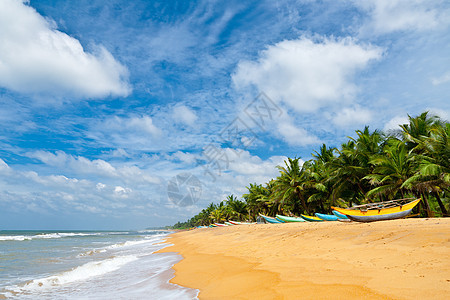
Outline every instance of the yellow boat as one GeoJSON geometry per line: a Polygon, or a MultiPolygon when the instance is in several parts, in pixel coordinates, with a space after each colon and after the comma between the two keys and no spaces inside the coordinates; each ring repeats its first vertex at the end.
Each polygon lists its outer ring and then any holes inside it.
{"type": "Polygon", "coordinates": [[[357,206],[347,209],[335,207],[331,208],[345,215],[350,219],[354,221],[363,222],[370,222],[384,220],[389,220],[403,218],[410,214],[412,209],[419,203],[421,199],[420,198],[412,201],[409,201],[412,199],[402,199],[376,203],[372,203],[364,205],[357,206]]]}
{"type": "Polygon", "coordinates": [[[305,220],[311,222],[323,222],[324,220],[314,216],[309,216],[301,214],[301,217],[305,220]]]}

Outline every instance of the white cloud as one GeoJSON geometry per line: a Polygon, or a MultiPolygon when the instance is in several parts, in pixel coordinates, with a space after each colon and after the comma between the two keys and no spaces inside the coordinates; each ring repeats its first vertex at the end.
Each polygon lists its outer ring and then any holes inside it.
{"type": "Polygon", "coordinates": [[[358,106],[353,107],[348,107],[344,108],[336,113],[332,118],[333,123],[340,127],[353,127],[359,125],[368,125],[372,118],[372,113],[370,110],[362,108],[358,106]]]}
{"type": "Polygon", "coordinates": [[[119,178],[125,182],[144,183],[149,183],[156,184],[160,183],[159,178],[151,175],[134,165],[127,165],[116,167],[101,159],[91,160],[81,156],[75,156],[69,155],[62,151],[57,151],[55,154],[47,151],[37,151],[27,154],[28,157],[37,159],[50,166],[58,167],[62,170],[70,170],[78,174],[92,174],[112,178],[119,178]]]}
{"type": "Polygon", "coordinates": [[[135,129],[153,135],[158,135],[161,133],[159,129],[153,123],[152,119],[148,116],[141,116],[143,117],[138,117],[122,118],[116,117],[113,119],[111,119],[109,125],[110,125],[117,129],[123,128],[135,130],[135,129]]]}
{"type": "Polygon", "coordinates": [[[284,141],[290,145],[299,146],[303,146],[319,144],[320,142],[319,138],[307,132],[305,129],[297,127],[288,120],[282,120],[277,126],[278,131],[284,141]]]}
{"type": "Polygon", "coordinates": [[[357,89],[352,80],[357,71],[363,69],[370,61],[381,58],[382,52],[380,48],[370,45],[360,45],[351,38],[338,39],[330,38],[312,39],[304,37],[296,40],[286,40],[272,46],[261,52],[257,61],[240,61],[233,77],[233,81],[237,89],[252,85],[265,92],[273,99],[277,101],[283,101],[298,112],[313,112],[326,105],[352,101],[357,89]]]}
{"type": "Polygon", "coordinates": [[[182,123],[187,125],[192,126],[194,125],[198,118],[194,111],[183,105],[178,105],[173,108],[173,112],[172,116],[174,121],[178,123],[182,123]]]}
{"type": "Polygon", "coordinates": [[[130,88],[127,82],[128,72],[126,68],[118,62],[114,58],[103,46],[95,46],[95,52],[91,53],[86,52],[78,40],[56,29],[56,25],[53,21],[46,19],[29,6],[25,4],[20,0],[1,0],[0,8],[0,86],[22,93],[41,93],[59,96],[72,95],[80,97],[89,97],[96,98],[110,95],[125,96],[130,93],[130,88]]]}
{"type": "Polygon", "coordinates": [[[394,130],[398,130],[400,129],[399,125],[405,124],[409,124],[409,121],[407,116],[395,116],[384,125],[383,130],[384,131],[394,130]]]}
{"type": "Polygon", "coordinates": [[[434,115],[439,117],[443,120],[447,121],[447,123],[450,119],[450,112],[449,110],[445,110],[440,108],[427,108],[426,111],[429,111],[430,115],[434,115]]]}
{"type": "Polygon", "coordinates": [[[130,193],[133,191],[129,188],[125,188],[120,186],[116,186],[114,189],[114,195],[121,198],[128,198],[130,193]]]}
{"type": "Polygon", "coordinates": [[[133,151],[151,148],[168,141],[169,136],[163,136],[163,131],[154,124],[152,117],[145,115],[141,116],[134,116],[120,117],[116,116],[108,117],[102,120],[95,120],[91,125],[87,136],[98,144],[113,148],[121,148],[127,151],[133,151]]]}
{"type": "Polygon", "coordinates": [[[5,172],[9,171],[10,168],[6,162],[0,158],[0,171],[3,173],[7,173],[5,172]]]}
{"type": "Polygon", "coordinates": [[[383,34],[398,31],[409,30],[417,30],[422,31],[436,28],[441,25],[447,25],[450,17],[449,10],[442,7],[443,1],[427,0],[382,0],[358,1],[358,0],[353,3],[369,13],[370,17],[369,22],[362,26],[360,31],[362,35],[369,34],[383,34]]]}
{"type": "Polygon", "coordinates": [[[247,151],[242,151],[239,156],[236,156],[235,150],[228,148],[225,150],[228,155],[233,158],[230,164],[230,169],[238,174],[235,175],[243,175],[250,176],[249,181],[251,182],[254,177],[265,177],[267,181],[276,176],[278,172],[276,168],[277,165],[283,165],[286,158],[285,156],[272,156],[266,160],[262,160],[259,156],[253,156],[247,151]]]}
{"type": "Polygon", "coordinates": [[[193,154],[180,151],[178,151],[174,153],[169,157],[167,158],[171,159],[175,159],[187,164],[191,164],[195,162],[196,160],[196,156],[193,154]]]}
{"type": "Polygon", "coordinates": [[[431,79],[432,84],[436,86],[439,85],[450,82],[450,72],[448,72],[439,77],[435,77],[431,79]]]}

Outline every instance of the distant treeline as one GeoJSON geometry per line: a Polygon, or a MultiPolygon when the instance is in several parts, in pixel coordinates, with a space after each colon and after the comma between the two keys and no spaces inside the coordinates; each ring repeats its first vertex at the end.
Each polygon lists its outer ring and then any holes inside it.
{"type": "Polygon", "coordinates": [[[254,221],[260,213],[271,216],[277,214],[288,215],[312,214],[316,212],[331,213],[331,206],[350,207],[354,205],[408,197],[422,198],[421,204],[414,211],[424,217],[436,217],[449,216],[450,158],[450,123],[426,112],[415,117],[409,116],[409,123],[400,125],[398,130],[385,133],[376,130],[371,133],[368,127],[356,131],[357,137],[351,138],[339,148],[328,147],[324,144],[312,154],[314,158],[301,164],[300,158],[288,158],[285,162],[285,166],[277,166],[280,172],[279,176],[264,184],[249,184],[247,193],[243,195],[241,201],[232,194],[218,204],[213,203],[186,222],[179,222],[171,228],[187,228],[229,220],[246,221],[254,221]]]}

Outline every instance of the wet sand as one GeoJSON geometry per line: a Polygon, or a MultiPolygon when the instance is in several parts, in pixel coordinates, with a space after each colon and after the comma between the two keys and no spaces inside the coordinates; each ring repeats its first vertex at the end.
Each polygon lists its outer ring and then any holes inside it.
{"type": "Polygon", "coordinates": [[[167,240],[174,245],[159,252],[177,252],[185,258],[174,266],[175,276],[170,282],[199,290],[199,299],[383,299],[448,299],[450,294],[450,218],[447,219],[408,219],[370,223],[348,223],[332,222],[247,225],[201,229],[174,233],[167,240]]]}

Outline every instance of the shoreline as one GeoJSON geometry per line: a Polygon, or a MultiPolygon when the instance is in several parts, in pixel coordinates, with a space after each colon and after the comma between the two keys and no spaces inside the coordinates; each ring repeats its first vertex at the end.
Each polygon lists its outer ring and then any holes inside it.
{"type": "Polygon", "coordinates": [[[336,222],[245,225],[184,231],[170,234],[166,241],[172,245],[157,252],[176,252],[184,258],[174,265],[175,277],[171,279],[170,283],[201,290],[197,296],[201,299],[252,299],[256,298],[269,299],[294,299],[300,296],[305,299],[343,299],[354,298],[377,299],[445,299],[450,292],[450,219],[438,218],[434,219],[407,219],[368,223],[344,223],[336,222]]]}

